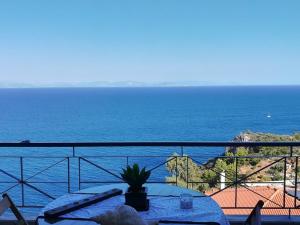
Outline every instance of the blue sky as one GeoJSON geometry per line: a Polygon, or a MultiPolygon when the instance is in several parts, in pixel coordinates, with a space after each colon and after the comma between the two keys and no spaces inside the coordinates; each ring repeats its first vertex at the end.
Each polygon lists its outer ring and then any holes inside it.
{"type": "Polygon", "coordinates": [[[172,0],[105,1],[97,0],[67,1],[55,0],[17,1],[0,1],[0,82],[16,82],[39,83],[55,82],[134,81],[150,83],[161,82],[181,82],[192,81],[209,84],[245,84],[249,85],[264,84],[300,84],[300,1],[287,0],[239,0],[235,1],[225,0],[184,0],[180,1],[172,0]]]}

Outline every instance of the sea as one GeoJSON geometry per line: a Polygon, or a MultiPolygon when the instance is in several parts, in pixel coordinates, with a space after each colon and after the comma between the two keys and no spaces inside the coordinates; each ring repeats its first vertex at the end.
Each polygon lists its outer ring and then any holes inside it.
{"type": "MultiPolygon", "coordinates": [[[[292,134],[300,131],[300,86],[227,86],[225,87],[169,87],[67,88],[46,88],[0,89],[0,142],[19,142],[27,139],[33,142],[103,142],[126,141],[230,141],[237,135],[244,131],[265,132],[279,134],[292,134]]],[[[15,181],[23,176],[30,184],[55,198],[67,192],[67,170],[67,161],[55,164],[66,156],[71,156],[73,149],[63,148],[28,148],[24,149],[14,148],[1,148],[0,153],[0,192],[8,191],[14,195],[18,204],[22,204],[22,185],[13,186],[15,181]],[[24,156],[23,175],[21,171],[20,160],[19,156],[24,156]],[[54,180],[62,183],[51,183],[54,180]],[[16,177],[8,176],[7,173],[16,177]]],[[[76,154],[101,167],[97,167],[85,161],[81,162],[81,189],[95,185],[101,185],[105,182],[116,181],[116,177],[106,171],[118,174],[127,162],[131,163],[137,162],[141,165],[151,168],[161,164],[151,175],[152,181],[164,181],[168,175],[164,163],[174,152],[180,152],[180,148],[161,147],[149,148],[76,148],[76,154]]],[[[184,148],[185,154],[195,155],[200,163],[224,153],[224,148],[184,148]]],[[[52,199],[24,184],[25,199],[23,199],[26,205],[45,204],[52,199]]],[[[71,191],[78,191],[78,159],[70,159],[71,191]]]]}

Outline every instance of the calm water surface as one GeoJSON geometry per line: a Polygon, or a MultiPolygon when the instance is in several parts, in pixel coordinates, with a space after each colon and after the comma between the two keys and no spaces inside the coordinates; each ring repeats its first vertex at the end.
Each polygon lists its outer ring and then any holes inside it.
{"type": "Polygon", "coordinates": [[[285,134],[299,131],[300,113],[300,87],[198,87],[193,88],[102,88],[46,89],[0,89],[0,142],[13,142],[27,139],[38,142],[43,141],[159,141],[206,141],[210,140],[223,141],[231,140],[234,136],[247,129],[255,131],[285,134]],[[268,112],[272,117],[267,119],[268,112]]]}

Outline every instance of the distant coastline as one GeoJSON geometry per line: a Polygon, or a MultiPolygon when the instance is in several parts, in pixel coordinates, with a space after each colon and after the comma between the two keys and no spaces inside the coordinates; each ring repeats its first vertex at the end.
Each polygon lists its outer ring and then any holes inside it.
{"type": "Polygon", "coordinates": [[[206,82],[197,82],[193,81],[181,82],[159,82],[155,83],[155,82],[151,83],[130,81],[125,81],[123,82],[74,82],[52,83],[20,83],[0,82],[0,89],[11,89],[22,88],[26,89],[33,88],[182,88],[187,87],[185,88],[194,87],[300,87],[300,84],[282,84],[278,85],[274,84],[273,85],[265,84],[239,84],[235,83],[221,84],[206,82]]]}

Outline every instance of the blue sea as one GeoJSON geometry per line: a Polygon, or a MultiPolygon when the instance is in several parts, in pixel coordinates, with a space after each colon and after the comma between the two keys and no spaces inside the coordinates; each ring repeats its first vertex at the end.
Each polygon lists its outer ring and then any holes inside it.
{"type": "MultiPolygon", "coordinates": [[[[54,88],[32,89],[0,89],[0,142],[19,142],[23,140],[29,140],[33,142],[57,142],[134,141],[230,141],[241,132],[248,130],[259,132],[267,132],[279,134],[291,134],[300,131],[300,86],[273,87],[269,86],[257,87],[197,87],[141,88],[54,88]]],[[[145,166],[150,167],[162,162],[174,152],[180,150],[171,148],[117,149],[109,149],[105,148],[91,149],[78,149],[78,155],[118,156],[123,155],[131,155],[130,163],[137,161],[145,166]],[[137,155],[159,155],[163,157],[154,159],[144,158],[133,158],[137,155]]],[[[71,149],[0,149],[2,156],[24,155],[28,157],[24,164],[24,177],[28,178],[49,165],[55,163],[55,159],[34,159],[30,156],[62,156],[70,153],[71,149]]],[[[66,192],[65,184],[41,184],[36,181],[66,180],[66,170],[65,165],[60,165],[51,172],[46,171],[31,179],[34,185],[56,197],[66,192]]],[[[86,165],[81,174],[84,179],[96,181],[109,181],[113,179],[108,174],[98,170],[90,165],[86,165]]],[[[98,159],[93,158],[94,162],[109,170],[117,172],[125,165],[125,158],[107,158],[98,159]]],[[[1,158],[0,168],[20,178],[20,167],[18,158],[1,158]]],[[[224,149],[220,148],[212,148],[208,150],[186,149],[187,154],[197,153],[199,161],[204,162],[208,159],[223,153],[224,149]]],[[[41,202],[42,194],[38,193],[30,188],[26,187],[26,204],[41,202]]],[[[167,174],[163,165],[151,179],[163,181],[167,174]]],[[[76,190],[78,172],[71,171],[72,177],[72,191],[76,190]]],[[[1,174],[0,182],[14,179],[1,174]]],[[[1,192],[13,185],[1,183],[1,192]]],[[[16,187],[9,191],[20,194],[20,187],[16,187]]],[[[71,161],[71,169],[76,170],[77,162],[71,161]]],[[[93,185],[83,184],[82,188],[93,185]]],[[[45,198],[45,202],[50,199],[45,198]]]]}
{"type": "Polygon", "coordinates": [[[180,88],[69,88],[35,89],[0,89],[0,142],[17,142],[28,138],[33,142],[90,141],[228,141],[241,132],[247,130],[263,132],[271,132],[281,134],[289,134],[300,130],[300,87],[184,87],[180,88]],[[269,113],[272,118],[266,118],[269,113]]]}

